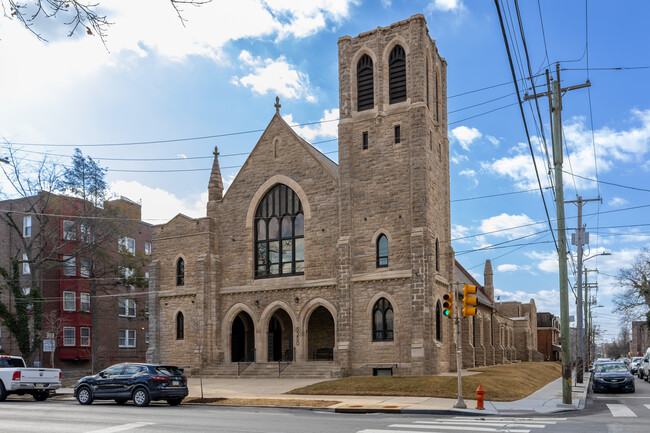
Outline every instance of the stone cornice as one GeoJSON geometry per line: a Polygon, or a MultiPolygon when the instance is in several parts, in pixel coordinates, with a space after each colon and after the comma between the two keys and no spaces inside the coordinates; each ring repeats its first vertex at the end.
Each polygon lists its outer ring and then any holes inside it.
{"type": "Polygon", "coordinates": [[[312,280],[306,280],[302,277],[289,277],[285,278],[275,278],[256,280],[250,285],[226,287],[220,289],[219,294],[226,294],[258,292],[300,289],[324,287],[333,287],[337,284],[335,278],[312,280]]]}
{"type": "Polygon", "coordinates": [[[354,283],[358,283],[368,281],[390,280],[403,279],[407,279],[412,277],[412,270],[395,270],[393,271],[389,271],[377,272],[361,274],[353,275],[350,280],[354,283]]]}

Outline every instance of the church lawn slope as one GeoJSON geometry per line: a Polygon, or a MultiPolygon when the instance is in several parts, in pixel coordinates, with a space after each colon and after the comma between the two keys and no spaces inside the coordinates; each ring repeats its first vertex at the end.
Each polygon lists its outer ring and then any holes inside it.
{"type": "MultiPolygon", "coordinates": [[[[348,395],[371,396],[413,396],[424,397],[457,398],[457,376],[427,376],[393,377],[369,376],[367,377],[353,377],[317,383],[309,386],[292,390],[286,394],[311,395],[348,395]]],[[[475,399],[477,386],[482,385],[486,392],[485,399],[492,401],[515,401],[527,396],[561,376],[561,364],[553,362],[524,362],[519,363],[471,369],[470,371],[481,373],[469,376],[463,376],[463,394],[465,398],[475,399]]]]}

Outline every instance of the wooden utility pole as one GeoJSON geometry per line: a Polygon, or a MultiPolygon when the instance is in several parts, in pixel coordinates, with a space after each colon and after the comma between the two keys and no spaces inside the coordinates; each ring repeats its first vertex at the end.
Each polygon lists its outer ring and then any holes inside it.
{"type": "Polygon", "coordinates": [[[553,158],[554,165],[558,242],[559,277],[560,299],[561,340],[562,352],[562,398],[563,404],[572,404],[572,388],[571,384],[572,366],[570,342],[568,283],[567,258],[567,246],[564,205],[563,176],[562,128],[561,121],[562,99],[561,94],[568,91],[591,86],[589,80],[584,84],[562,88],[560,84],[560,70],[559,63],[556,63],[556,80],[550,80],[549,70],[546,70],[548,92],[537,93],[533,96],[525,95],[524,100],[545,96],[550,97],[553,158]]]}

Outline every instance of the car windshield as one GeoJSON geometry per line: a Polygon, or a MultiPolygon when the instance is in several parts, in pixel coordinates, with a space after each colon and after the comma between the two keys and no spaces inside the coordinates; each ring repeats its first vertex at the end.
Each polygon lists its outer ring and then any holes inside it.
{"type": "Polygon", "coordinates": [[[628,371],[627,367],[623,364],[602,364],[604,365],[599,365],[597,368],[597,372],[600,373],[621,373],[628,372],[628,371]]]}
{"type": "Polygon", "coordinates": [[[25,367],[25,366],[20,358],[6,358],[2,357],[4,358],[0,358],[0,367],[6,368],[8,367],[17,368],[21,368],[25,367]]]}

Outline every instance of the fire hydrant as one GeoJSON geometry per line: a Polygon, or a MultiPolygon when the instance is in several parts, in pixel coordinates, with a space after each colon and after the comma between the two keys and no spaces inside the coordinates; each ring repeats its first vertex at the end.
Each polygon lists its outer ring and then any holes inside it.
{"type": "Polygon", "coordinates": [[[480,410],[484,410],[484,397],[485,391],[484,389],[480,384],[476,391],[477,397],[477,404],[476,409],[480,410]]]}

